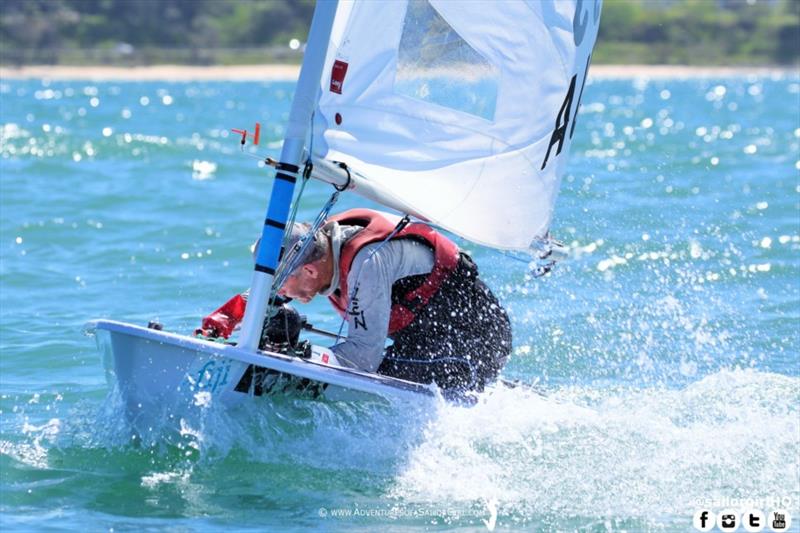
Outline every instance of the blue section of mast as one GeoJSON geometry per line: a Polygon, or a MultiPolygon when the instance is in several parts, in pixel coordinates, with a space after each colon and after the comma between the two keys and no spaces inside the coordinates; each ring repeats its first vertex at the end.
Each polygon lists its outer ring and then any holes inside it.
{"type": "Polygon", "coordinates": [[[288,218],[295,185],[294,174],[300,165],[311,117],[318,102],[321,79],[331,32],[338,5],[337,0],[323,0],[317,2],[310,30],[306,51],[290,113],[276,177],[274,181],[261,238],[255,269],[250,287],[250,292],[239,338],[238,347],[255,352],[258,347],[269,298],[278,262],[284,229],[288,218]]]}
{"type": "MultiPolygon", "coordinates": [[[[261,242],[256,260],[255,270],[274,276],[278,264],[283,235],[288,218],[296,181],[296,177],[279,171],[275,179],[262,233],[261,242]]],[[[297,166],[283,164],[283,169],[297,173],[297,166]]]]}

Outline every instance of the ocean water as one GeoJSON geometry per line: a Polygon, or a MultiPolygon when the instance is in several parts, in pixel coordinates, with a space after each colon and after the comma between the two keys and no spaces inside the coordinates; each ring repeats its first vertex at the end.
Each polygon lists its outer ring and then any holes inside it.
{"type": "MultiPolygon", "coordinates": [[[[261,121],[264,140],[257,154],[277,157],[294,85],[288,82],[121,82],[2,80],[0,86],[0,526],[5,531],[89,530],[94,531],[434,530],[687,531],[697,510],[786,509],[800,522],[800,77],[593,80],[587,86],[552,231],[571,247],[571,257],[544,279],[529,279],[524,262],[464,242],[513,317],[515,349],[503,377],[537,385],[545,397],[524,388],[493,387],[472,408],[439,402],[382,406],[255,398],[229,410],[199,407],[146,443],[132,441],[92,339],[82,333],[85,321],[103,317],[143,324],[156,318],[172,331],[191,332],[203,316],[249,284],[252,266],[249,246],[258,234],[273,177],[226,132],[261,121]]],[[[311,183],[300,209],[301,218],[311,219],[332,190],[311,183]]],[[[335,330],[340,323],[321,300],[301,309],[317,326],[335,330]]],[[[340,208],[364,205],[356,196],[343,195],[340,208]]]]}

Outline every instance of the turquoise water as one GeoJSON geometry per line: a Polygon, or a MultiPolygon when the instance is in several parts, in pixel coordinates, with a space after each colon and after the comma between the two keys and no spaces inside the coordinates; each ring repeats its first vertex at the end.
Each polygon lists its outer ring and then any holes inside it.
{"type": "MultiPolygon", "coordinates": [[[[552,232],[572,248],[572,256],[545,279],[527,280],[523,263],[469,244],[485,277],[507,305],[514,320],[515,354],[503,375],[541,386],[548,399],[522,389],[492,389],[472,408],[437,403],[384,407],[256,398],[228,411],[199,408],[146,444],[131,442],[93,341],[82,333],[86,320],[103,317],[143,324],[157,317],[170,331],[191,332],[201,317],[250,283],[250,244],[259,233],[272,176],[243,154],[228,128],[263,124],[261,155],[277,156],[293,89],[293,83],[147,83],[3,80],[0,84],[0,314],[0,527],[9,531],[77,529],[125,531],[315,530],[440,529],[451,531],[522,530],[688,530],[695,510],[753,505],[766,512],[783,506],[800,522],[800,103],[800,78],[791,76],[684,80],[605,80],[588,84],[552,232]]],[[[331,190],[313,183],[301,208],[301,218],[312,218],[331,190]]],[[[317,326],[333,329],[339,324],[321,300],[302,309],[317,326]]],[[[340,208],[363,205],[358,198],[344,195],[340,208]]]]}

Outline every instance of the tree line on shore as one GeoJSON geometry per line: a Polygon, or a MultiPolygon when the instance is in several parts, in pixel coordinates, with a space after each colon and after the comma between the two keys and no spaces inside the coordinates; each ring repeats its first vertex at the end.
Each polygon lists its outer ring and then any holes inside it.
{"type": "MultiPolygon", "coordinates": [[[[147,64],[170,63],[205,64],[238,64],[276,62],[300,62],[302,49],[314,7],[314,0],[3,0],[0,4],[0,64],[147,64]]],[[[592,62],[626,64],[797,65],[800,57],[800,0],[604,0],[600,33],[592,62]]]]}

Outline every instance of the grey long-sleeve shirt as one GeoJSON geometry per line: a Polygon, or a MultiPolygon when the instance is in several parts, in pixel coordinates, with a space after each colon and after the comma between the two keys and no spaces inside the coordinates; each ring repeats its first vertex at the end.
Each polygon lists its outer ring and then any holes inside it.
{"type": "MultiPolygon", "coordinates": [[[[434,264],[434,253],[427,245],[408,239],[403,239],[382,243],[373,243],[362,248],[354,258],[348,277],[349,300],[346,317],[348,325],[347,339],[331,348],[341,364],[373,372],[379,367],[383,359],[391,310],[392,285],[398,280],[407,277],[431,272],[434,264]]],[[[335,259],[333,280],[326,294],[338,287],[339,251],[343,242],[342,234],[349,236],[354,233],[345,228],[334,227],[330,233],[335,259]]]]}

